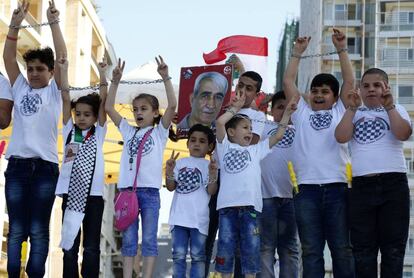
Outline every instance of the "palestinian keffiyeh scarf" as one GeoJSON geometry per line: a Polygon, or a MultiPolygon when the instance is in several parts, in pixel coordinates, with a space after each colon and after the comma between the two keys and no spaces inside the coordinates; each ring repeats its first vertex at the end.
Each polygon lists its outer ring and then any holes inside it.
{"type": "MultiPolygon", "coordinates": [[[[78,233],[85,214],[85,210],[93,179],[95,166],[97,149],[97,142],[95,134],[95,128],[93,125],[85,137],[81,137],[82,143],[77,154],[72,167],[68,190],[68,198],[63,220],[60,247],[66,250],[70,250],[78,233]]],[[[79,140],[79,136],[82,136],[82,131],[75,126],[69,135],[68,139],[74,135],[75,142],[79,140]]]]}

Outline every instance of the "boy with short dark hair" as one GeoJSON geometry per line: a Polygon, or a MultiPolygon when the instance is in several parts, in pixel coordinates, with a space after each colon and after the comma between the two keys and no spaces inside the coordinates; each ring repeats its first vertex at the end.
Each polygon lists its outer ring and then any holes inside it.
{"type": "MultiPolygon", "coordinates": [[[[20,258],[22,242],[30,238],[30,253],[26,271],[29,277],[43,277],[45,270],[45,263],[48,255],[49,241],[49,223],[55,196],[56,183],[59,175],[57,145],[58,123],[62,107],[60,76],[59,69],[54,69],[54,60],[53,51],[49,48],[37,50],[30,50],[24,56],[27,69],[27,79],[20,71],[17,61],[17,42],[20,25],[28,13],[29,5],[28,1],[23,1],[13,12],[4,47],[3,59],[12,89],[14,103],[13,116],[13,129],[6,155],[8,162],[5,180],[5,193],[10,222],[10,231],[8,237],[8,258],[7,267],[9,278],[19,277],[21,263],[20,258]]],[[[51,0],[47,12],[47,18],[50,26],[57,58],[67,57],[66,47],[59,24],[59,12],[51,0]]]]}
{"type": "Polygon", "coordinates": [[[238,113],[243,114],[248,116],[252,122],[252,128],[253,136],[251,144],[255,144],[260,141],[260,136],[262,135],[266,118],[264,113],[251,108],[251,104],[259,93],[262,85],[262,77],[257,73],[253,71],[245,71],[240,77],[236,86],[236,87],[241,93],[245,95],[245,102],[242,107],[238,113]]]}
{"type": "Polygon", "coordinates": [[[403,147],[403,141],[407,141],[412,132],[410,116],[402,105],[395,105],[388,81],[388,76],[382,69],[372,68],[366,71],[362,77],[360,91],[354,90],[350,96],[350,104],[341,121],[336,128],[335,135],[338,142],[343,143],[349,142],[352,158],[353,175],[349,201],[350,236],[353,249],[357,277],[377,277],[378,267],[378,251],[381,251],[381,258],[380,277],[403,277],[403,271],[405,250],[408,236],[410,217],[410,192],[407,179],[407,170],[403,147]]]}
{"type": "MultiPolygon", "coordinates": [[[[299,187],[299,192],[294,198],[295,212],[302,249],[303,270],[304,278],[311,277],[325,277],[323,253],[327,241],[332,257],[333,272],[335,277],[355,277],[354,268],[354,261],[349,240],[349,231],[347,223],[347,204],[346,200],[347,192],[346,165],[349,161],[347,146],[336,142],[334,135],[335,128],[349,105],[347,96],[354,85],[354,77],[351,64],[346,49],[346,35],[335,28],[331,38],[339,56],[343,82],[339,96],[339,84],[335,77],[329,74],[318,74],[312,81],[309,96],[309,106],[302,98],[299,102],[297,111],[292,115],[292,121],[296,129],[295,148],[295,165],[299,187]]],[[[296,40],[291,58],[284,77],[284,89],[288,99],[300,94],[295,84],[299,62],[302,54],[306,49],[311,37],[301,37],[296,40]]]]}
{"type": "MultiPolygon", "coordinates": [[[[263,209],[259,218],[261,246],[260,250],[261,260],[261,271],[257,277],[265,278],[270,277],[275,277],[274,267],[275,263],[275,251],[277,250],[279,265],[279,278],[286,278],[298,277],[299,271],[299,243],[292,193],[292,186],[288,169],[288,162],[293,160],[293,147],[295,135],[295,129],[293,125],[289,124],[283,137],[277,144],[273,146],[271,151],[261,162],[261,183],[263,203],[263,209]]],[[[273,95],[271,105],[271,112],[274,122],[265,124],[263,138],[267,138],[275,134],[280,127],[279,123],[287,106],[287,101],[283,91],[280,91],[273,95]]]]}
{"type": "Polygon", "coordinates": [[[286,109],[280,124],[280,128],[273,136],[251,146],[253,136],[251,128],[252,123],[246,115],[237,114],[246,102],[246,92],[237,87],[235,96],[229,109],[219,117],[216,123],[217,152],[221,169],[220,174],[221,186],[218,197],[217,206],[219,213],[219,235],[216,262],[216,271],[220,272],[224,277],[230,277],[233,270],[233,262],[236,249],[240,247],[242,271],[246,278],[253,277],[260,271],[260,247],[259,230],[257,222],[257,215],[262,209],[262,199],[260,183],[260,161],[270,152],[270,148],[282,139],[291,114],[295,109],[297,99],[293,98],[286,109]]]}
{"type": "Polygon", "coordinates": [[[175,191],[170,210],[169,224],[171,228],[172,238],[173,272],[173,277],[186,277],[186,257],[189,243],[190,244],[191,264],[190,277],[204,278],[205,272],[205,247],[209,224],[209,206],[210,195],[216,194],[217,188],[217,166],[213,158],[209,161],[204,157],[213,151],[215,144],[215,137],[212,130],[208,127],[200,124],[195,124],[190,128],[188,136],[187,146],[191,156],[177,160],[179,153],[175,156],[173,151],[170,158],[166,163],[166,183],[168,191],[175,191]]]}

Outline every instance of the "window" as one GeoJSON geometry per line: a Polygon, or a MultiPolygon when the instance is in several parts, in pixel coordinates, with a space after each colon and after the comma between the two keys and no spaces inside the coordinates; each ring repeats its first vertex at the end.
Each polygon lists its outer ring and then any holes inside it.
{"type": "Polygon", "coordinates": [[[414,12],[408,12],[408,23],[413,24],[414,22],[414,12]]]}
{"type": "Polygon", "coordinates": [[[333,5],[330,3],[326,3],[324,6],[324,19],[327,20],[333,20],[333,5]]]}
{"type": "Polygon", "coordinates": [[[414,87],[410,86],[403,85],[398,87],[399,97],[413,97],[413,88],[414,87]]]}
{"type": "Polygon", "coordinates": [[[407,56],[408,60],[414,60],[414,49],[410,48],[412,49],[408,49],[408,53],[407,56]]]}
{"type": "Polygon", "coordinates": [[[345,14],[346,10],[345,8],[345,4],[339,4],[335,5],[335,20],[345,20],[345,14]]]}
{"type": "Polygon", "coordinates": [[[348,4],[348,20],[355,20],[356,18],[356,5],[354,4],[348,4]]]}

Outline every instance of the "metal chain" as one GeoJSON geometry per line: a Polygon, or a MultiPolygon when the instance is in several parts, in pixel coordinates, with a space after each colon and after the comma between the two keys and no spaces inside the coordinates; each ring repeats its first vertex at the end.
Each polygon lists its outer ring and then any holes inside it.
{"type": "Polygon", "coordinates": [[[16,29],[34,28],[50,25],[59,23],[60,22],[59,19],[57,19],[51,22],[48,22],[36,24],[30,25],[20,25],[18,26],[14,25],[10,25],[9,28],[16,29]]]}
{"type": "Polygon", "coordinates": [[[348,51],[348,49],[346,48],[344,48],[337,51],[335,51],[324,53],[313,54],[307,55],[302,55],[304,56],[292,54],[291,56],[296,57],[302,59],[310,58],[321,57],[327,56],[334,55],[338,54],[342,52],[348,51]]]}
{"type": "MultiPolygon", "coordinates": [[[[131,85],[146,85],[160,83],[164,82],[164,80],[162,79],[158,79],[154,80],[138,81],[131,81],[123,80],[119,81],[120,84],[131,85]]],[[[81,87],[73,87],[71,86],[68,88],[72,91],[91,90],[95,90],[99,89],[100,85],[101,84],[98,84],[89,86],[81,87]]]]}

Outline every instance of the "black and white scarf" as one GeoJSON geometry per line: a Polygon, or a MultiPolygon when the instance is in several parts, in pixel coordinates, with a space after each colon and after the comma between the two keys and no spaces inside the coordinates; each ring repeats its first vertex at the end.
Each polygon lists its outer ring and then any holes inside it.
{"type": "MultiPolygon", "coordinates": [[[[94,125],[88,133],[80,147],[73,164],[70,177],[68,192],[67,206],[66,207],[63,220],[60,247],[66,250],[70,250],[78,233],[85,214],[85,210],[88,198],[91,188],[94,174],[97,149],[97,142],[94,130],[94,125]]],[[[76,132],[72,129],[72,133],[76,132]]],[[[72,136],[69,133],[69,138],[72,136]]]]}

